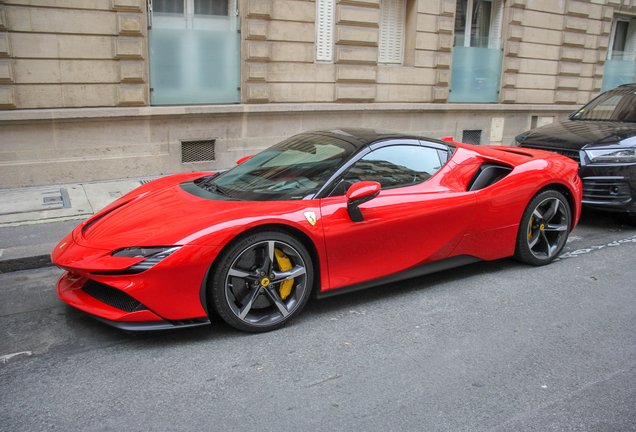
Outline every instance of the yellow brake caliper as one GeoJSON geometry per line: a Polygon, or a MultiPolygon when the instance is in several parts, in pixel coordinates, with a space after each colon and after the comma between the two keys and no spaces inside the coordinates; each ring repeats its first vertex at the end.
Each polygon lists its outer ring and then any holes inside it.
{"type": "MultiPolygon", "coordinates": [[[[287,271],[292,269],[291,261],[283,252],[278,249],[275,249],[275,255],[280,272],[281,271],[287,271]]],[[[279,292],[282,300],[284,300],[288,297],[291,292],[293,286],[294,278],[281,282],[279,289],[279,292]]]]}
{"type": "Polygon", "coordinates": [[[532,227],[534,220],[534,216],[532,216],[529,225],[528,240],[529,242],[532,238],[532,236],[533,230],[532,232],[532,227]]]}

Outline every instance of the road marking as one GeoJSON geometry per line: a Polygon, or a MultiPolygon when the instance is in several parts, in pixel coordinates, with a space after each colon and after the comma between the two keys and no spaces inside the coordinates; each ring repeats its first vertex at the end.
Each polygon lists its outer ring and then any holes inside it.
{"type": "Polygon", "coordinates": [[[20,355],[24,355],[31,356],[33,353],[30,351],[24,351],[26,352],[21,352],[0,356],[0,360],[3,364],[7,361],[12,358],[20,355]]]}
{"type": "Polygon", "coordinates": [[[336,374],[336,375],[326,378],[322,380],[305,386],[305,388],[308,388],[316,386],[332,380],[336,380],[341,378],[344,376],[340,374],[336,374]]]}
{"type": "Polygon", "coordinates": [[[583,248],[570,252],[565,253],[559,256],[555,261],[570,258],[600,250],[606,248],[611,247],[615,247],[630,243],[636,243],[636,234],[621,240],[616,240],[610,243],[603,245],[592,246],[583,248]]]}

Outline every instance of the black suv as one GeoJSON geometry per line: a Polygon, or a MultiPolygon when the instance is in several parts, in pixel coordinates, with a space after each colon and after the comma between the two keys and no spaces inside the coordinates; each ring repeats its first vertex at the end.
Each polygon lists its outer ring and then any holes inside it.
{"type": "Polygon", "coordinates": [[[547,150],[567,156],[577,161],[580,165],[579,174],[583,182],[583,202],[585,206],[630,213],[632,220],[636,222],[636,84],[626,84],[605,92],[574,113],[566,120],[530,130],[516,137],[514,145],[527,148],[547,150]]]}

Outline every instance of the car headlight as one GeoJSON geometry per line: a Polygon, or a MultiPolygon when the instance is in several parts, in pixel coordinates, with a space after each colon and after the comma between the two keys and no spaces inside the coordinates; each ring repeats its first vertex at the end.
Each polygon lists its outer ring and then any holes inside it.
{"type": "Polygon", "coordinates": [[[633,149],[610,149],[588,150],[584,150],[592,163],[632,163],[636,162],[636,149],[632,148],[633,149]]]}
{"type": "Polygon", "coordinates": [[[166,246],[162,247],[133,247],[120,249],[112,253],[111,256],[116,257],[141,258],[145,258],[144,260],[126,269],[126,274],[131,274],[140,273],[151,268],[180,248],[180,246],[166,246]]]}

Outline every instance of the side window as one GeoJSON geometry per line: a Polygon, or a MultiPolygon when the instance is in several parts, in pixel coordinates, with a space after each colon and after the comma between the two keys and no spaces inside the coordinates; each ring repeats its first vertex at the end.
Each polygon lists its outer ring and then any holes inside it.
{"type": "Polygon", "coordinates": [[[440,169],[442,164],[437,149],[411,145],[397,145],[380,148],[368,154],[358,161],[346,172],[342,181],[331,195],[343,195],[352,184],[361,181],[376,181],[380,183],[383,189],[388,189],[413,185],[426,181],[440,169]]]}

